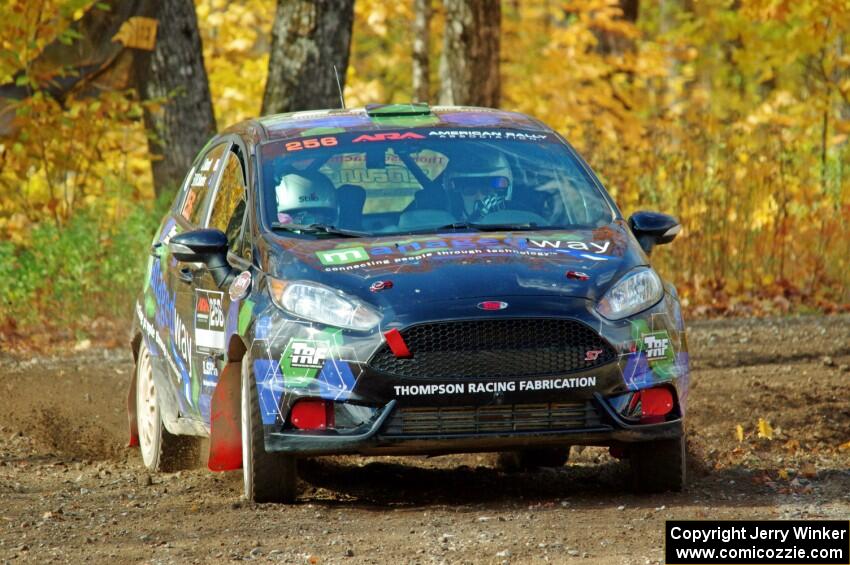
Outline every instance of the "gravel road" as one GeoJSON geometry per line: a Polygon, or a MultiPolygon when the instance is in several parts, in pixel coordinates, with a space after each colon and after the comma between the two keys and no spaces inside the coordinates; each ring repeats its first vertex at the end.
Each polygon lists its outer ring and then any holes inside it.
{"type": "Polygon", "coordinates": [[[690,324],[689,340],[694,372],[687,427],[691,448],[691,485],[685,493],[636,497],[627,491],[628,464],[612,459],[604,449],[574,449],[570,462],[561,468],[509,475],[495,470],[493,454],[436,457],[376,458],[337,457],[305,461],[301,468],[304,489],[298,505],[249,505],[241,500],[241,474],[198,471],[148,475],[136,450],[126,449],[124,403],[131,361],[126,350],[98,350],[29,359],[0,354],[0,562],[211,563],[250,560],[296,563],[528,563],[645,564],[662,562],[664,519],[822,518],[849,519],[850,508],[850,316],[758,320],[725,320],[690,324]],[[735,427],[741,426],[744,436],[740,442],[735,427]]]}

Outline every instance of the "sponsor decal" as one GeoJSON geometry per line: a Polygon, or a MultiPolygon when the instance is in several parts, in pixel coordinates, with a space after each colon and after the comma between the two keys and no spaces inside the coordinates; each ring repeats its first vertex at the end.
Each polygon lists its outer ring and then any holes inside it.
{"type": "Polygon", "coordinates": [[[198,187],[205,186],[207,181],[208,176],[201,173],[195,173],[192,179],[190,186],[193,187],[198,187]]]}
{"type": "Polygon", "coordinates": [[[601,243],[593,242],[586,243],[581,241],[544,240],[528,239],[529,246],[534,246],[538,248],[565,249],[603,254],[610,248],[610,241],[605,241],[601,243]]]}
{"type": "Polygon", "coordinates": [[[670,339],[667,331],[660,331],[653,333],[642,335],[643,349],[647,356],[647,360],[651,362],[665,360],[673,361],[672,350],[670,346],[670,339]]]}
{"type": "Polygon", "coordinates": [[[339,143],[336,137],[323,137],[321,138],[306,139],[288,142],[283,146],[286,152],[293,152],[308,149],[314,149],[324,147],[330,147],[335,146],[339,143]]]}
{"type": "Polygon", "coordinates": [[[446,395],[526,391],[561,390],[596,387],[596,376],[585,377],[559,378],[532,380],[521,380],[471,383],[433,383],[418,385],[395,385],[393,389],[396,397],[415,396],[446,395]]]}
{"type": "Polygon", "coordinates": [[[248,293],[251,286],[252,278],[250,271],[243,271],[235,278],[228,289],[228,293],[232,301],[238,301],[245,297],[248,293]]]}
{"type": "Polygon", "coordinates": [[[312,341],[294,341],[292,344],[292,351],[290,361],[291,366],[295,367],[310,368],[321,368],[328,355],[328,347],[326,342],[312,341]]]}
{"type": "Polygon", "coordinates": [[[578,259],[596,261],[607,261],[612,244],[609,240],[588,242],[565,239],[530,239],[523,237],[498,237],[488,236],[479,238],[471,237],[417,239],[397,243],[391,246],[385,245],[378,245],[367,248],[362,246],[348,247],[317,251],[316,255],[326,271],[348,270],[358,268],[396,264],[421,258],[476,255],[477,254],[517,254],[544,257],[551,257],[561,254],[578,259]]]}
{"type": "Polygon", "coordinates": [[[586,273],[577,271],[568,271],[566,274],[567,279],[586,281],[590,278],[586,273]]]}
{"type": "MultiPolygon", "coordinates": [[[[142,327],[150,337],[152,331],[156,345],[160,349],[178,381],[190,384],[193,366],[192,349],[193,341],[187,328],[175,308],[174,296],[170,293],[165,283],[159,259],[154,259],[151,269],[149,282],[155,305],[153,328],[147,323],[143,323],[142,327]],[[168,331],[170,347],[167,347],[159,333],[168,331]]],[[[141,323],[142,312],[138,311],[141,323]]],[[[192,396],[186,396],[191,401],[192,396]]]]}
{"type": "Polygon", "coordinates": [[[296,387],[309,385],[315,378],[329,356],[331,346],[331,342],[327,340],[318,340],[291,338],[282,355],[280,363],[286,386],[296,387]]]}
{"type": "Polygon", "coordinates": [[[212,159],[208,157],[203,161],[203,163],[200,169],[203,173],[209,171],[212,165],[212,159]]]}
{"type": "Polygon", "coordinates": [[[416,139],[418,140],[425,139],[425,136],[412,132],[398,133],[400,132],[384,132],[386,133],[367,134],[361,135],[352,140],[352,143],[384,141],[392,141],[410,139],[416,139]]]}
{"type": "Polygon", "coordinates": [[[648,321],[643,319],[636,319],[631,321],[631,329],[632,333],[631,352],[625,356],[625,364],[621,365],[625,383],[631,391],[653,385],[660,381],[664,381],[683,376],[687,374],[687,365],[682,365],[682,360],[678,358],[675,349],[680,346],[679,335],[674,332],[672,337],[669,329],[653,331],[648,321]]]}
{"type": "Polygon", "coordinates": [[[195,339],[197,351],[201,353],[209,353],[223,350],[225,346],[225,319],[223,309],[223,292],[197,289],[195,293],[195,339]]]}
{"type": "Polygon", "coordinates": [[[460,129],[458,130],[433,130],[428,133],[429,137],[441,139],[471,139],[496,140],[541,141],[547,139],[548,135],[544,134],[527,133],[515,131],[493,130],[474,130],[460,129]]]}
{"type": "Polygon", "coordinates": [[[353,247],[349,248],[344,248],[315,252],[322,264],[327,266],[334,265],[341,265],[365,261],[369,260],[369,255],[363,247],[353,247]]]}
{"type": "Polygon", "coordinates": [[[203,360],[202,367],[202,372],[204,376],[213,377],[219,377],[219,372],[214,359],[212,356],[208,356],[203,360]]]}
{"type": "Polygon", "coordinates": [[[315,202],[320,200],[319,196],[314,192],[307,195],[303,195],[298,198],[299,203],[311,202],[315,202]]]}

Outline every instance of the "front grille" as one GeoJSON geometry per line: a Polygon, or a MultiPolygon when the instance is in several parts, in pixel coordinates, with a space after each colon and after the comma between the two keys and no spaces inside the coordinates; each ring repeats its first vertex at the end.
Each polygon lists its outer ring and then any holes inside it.
{"type": "Polygon", "coordinates": [[[573,402],[569,403],[550,403],[484,406],[476,407],[399,407],[390,418],[382,434],[388,436],[444,435],[461,434],[480,434],[496,432],[524,432],[569,430],[595,428],[602,425],[597,411],[591,402],[573,402]]]}
{"type": "Polygon", "coordinates": [[[499,319],[491,320],[442,322],[414,325],[400,332],[413,358],[397,358],[386,344],[382,345],[368,363],[373,369],[402,377],[451,379],[456,378],[522,377],[562,374],[591,369],[616,359],[615,350],[591,328],[580,321],[555,319],[499,319]]]}

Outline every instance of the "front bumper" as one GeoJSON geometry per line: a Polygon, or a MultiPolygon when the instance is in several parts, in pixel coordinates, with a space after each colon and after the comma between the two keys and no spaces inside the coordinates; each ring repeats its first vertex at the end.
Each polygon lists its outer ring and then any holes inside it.
{"type": "Polygon", "coordinates": [[[392,400],[375,412],[371,419],[353,430],[320,432],[282,431],[266,433],[265,444],[267,451],[310,456],[339,454],[390,455],[440,454],[497,451],[537,447],[575,445],[590,445],[609,446],[681,437],[683,433],[682,418],[651,424],[634,424],[626,422],[601,394],[596,394],[590,402],[600,416],[593,426],[565,429],[457,432],[400,433],[389,425],[392,417],[400,408],[396,399],[392,400]]]}

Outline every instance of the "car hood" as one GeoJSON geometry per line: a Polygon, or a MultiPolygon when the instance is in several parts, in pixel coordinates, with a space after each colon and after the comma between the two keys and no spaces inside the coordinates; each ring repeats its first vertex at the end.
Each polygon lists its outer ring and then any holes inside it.
{"type": "Polygon", "coordinates": [[[515,296],[558,296],[598,300],[608,287],[626,271],[648,261],[624,222],[617,221],[604,227],[594,229],[486,232],[391,236],[367,238],[328,238],[306,239],[268,233],[261,245],[261,264],[270,275],[287,280],[312,280],[360,297],[376,305],[397,307],[402,304],[477,298],[495,300],[515,296]],[[374,290],[373,284],[384,282],[383,290],[374,290]]]}

